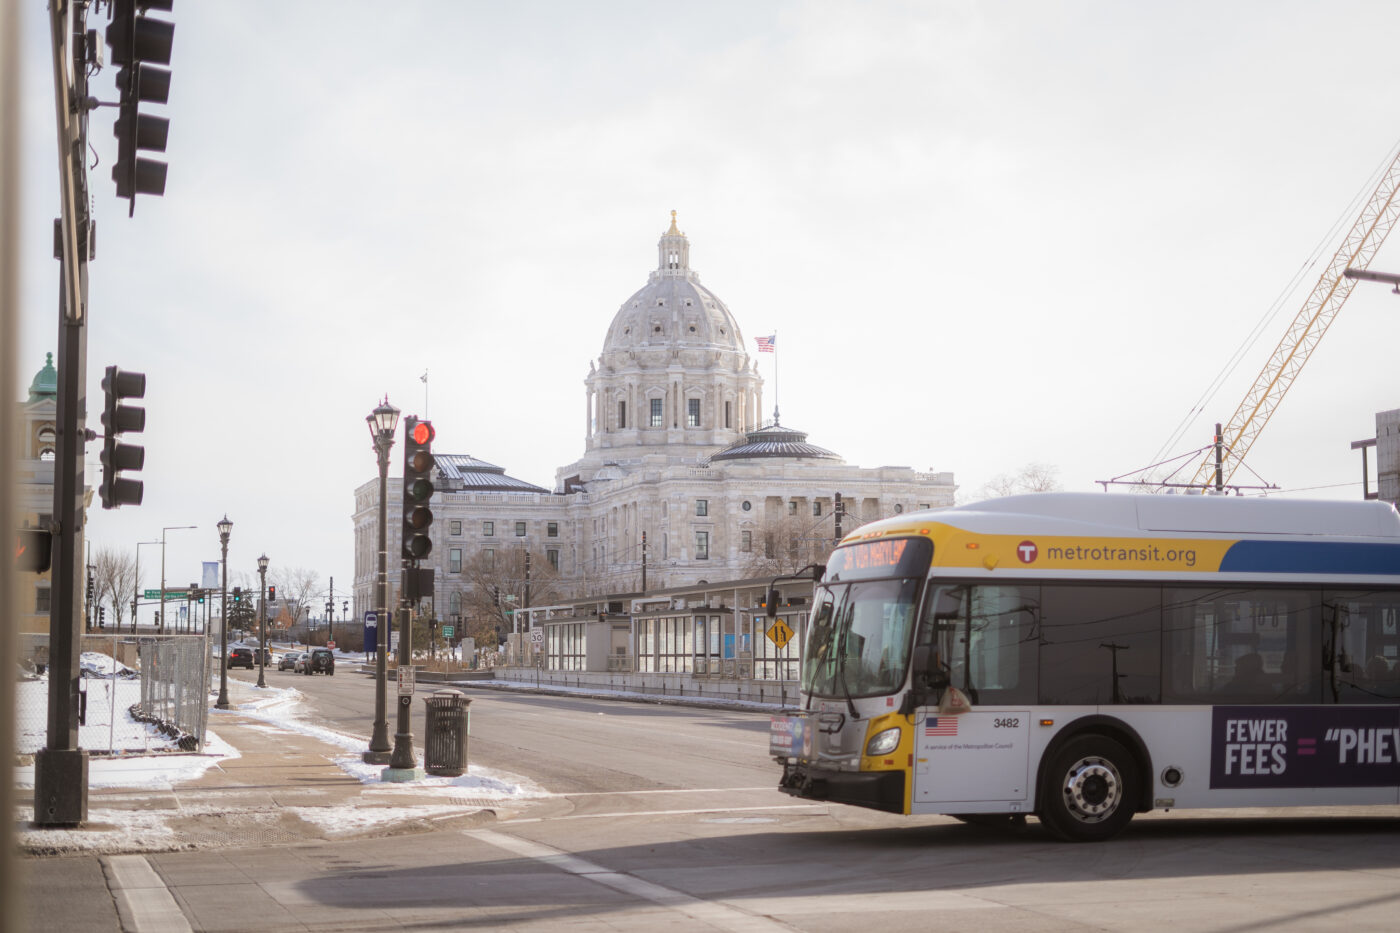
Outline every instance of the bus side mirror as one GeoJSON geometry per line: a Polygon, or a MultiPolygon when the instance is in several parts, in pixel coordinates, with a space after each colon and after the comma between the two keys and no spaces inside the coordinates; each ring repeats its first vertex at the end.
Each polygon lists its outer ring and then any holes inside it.
{"type": "Polygon", "coordinates": [[[950,677],[934,645],[917,645],[912,656],[912,667],[911,686],[900,709],[901,714],[910,715],[918,707],[925,706],[936,700],[950,684],[950,677]]]}

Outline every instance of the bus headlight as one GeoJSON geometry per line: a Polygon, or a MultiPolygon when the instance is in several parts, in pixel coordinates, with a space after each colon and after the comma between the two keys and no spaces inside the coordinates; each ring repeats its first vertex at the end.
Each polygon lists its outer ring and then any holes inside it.
{"type": "Polygon", "coordinates": [[[867,742],[866,756],[877,756],[890,754],[898,747],[901,735],[901,729],[897,727],[880,731],[867,742]]]}

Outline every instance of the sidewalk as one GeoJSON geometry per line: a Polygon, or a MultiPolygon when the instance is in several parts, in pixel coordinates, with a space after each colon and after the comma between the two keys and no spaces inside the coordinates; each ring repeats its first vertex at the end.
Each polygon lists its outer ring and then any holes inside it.
{"type": "Polygon", "coordinates": [[[76,829],[32,829],[32,788],[18,788],[18,844],[25,856],[138,853],[219,847],[243,847],[421,831],[428,828],[465,827],[492,817],[499,809],[517,806],[543,793],[525,781],[472,768],[460,779],[432,777],[404,785],[379,782],[379,768],[359,762],[368,740],[332,733],[295,718],[295,691],[279,690],[272,696],[240,681],[229,681],[231,711],[210,711],[209,729],[217,738],[203,755],[162,755],[122,760],[91,758],[87,823],[76,829]],[[119,767],[121,786],[111,786],[112,775],[119,767]]]}

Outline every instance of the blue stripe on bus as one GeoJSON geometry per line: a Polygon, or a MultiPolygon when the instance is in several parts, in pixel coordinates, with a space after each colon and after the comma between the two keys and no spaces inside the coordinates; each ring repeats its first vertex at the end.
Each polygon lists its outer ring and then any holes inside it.
{"type": "Polygon", "coordinates": [[[1344,542],[1250,541],[1240,541],[1232,545],[1221,560],[1220,572],[1336,574],[1373,574],[1400,575],[1400,545],[1344,542]]]}

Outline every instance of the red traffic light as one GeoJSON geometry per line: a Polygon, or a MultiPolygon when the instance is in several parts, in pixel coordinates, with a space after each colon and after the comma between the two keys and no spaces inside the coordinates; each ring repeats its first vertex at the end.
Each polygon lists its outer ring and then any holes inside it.
{"type": "Polygon", "coordinates": [[[415,424],[412,434],[412,439],[414,443],[421,445],[427,445],[435,438],[435,432],[431,423],[426,421],[420,421],[415,424]]]}

